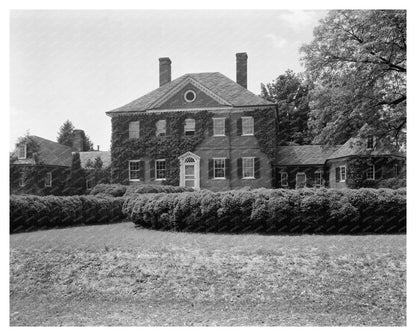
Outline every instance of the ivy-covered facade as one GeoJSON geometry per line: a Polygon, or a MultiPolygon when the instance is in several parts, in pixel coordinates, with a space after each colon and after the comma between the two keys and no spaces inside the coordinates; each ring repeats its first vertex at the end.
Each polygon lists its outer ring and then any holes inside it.
{"type": "Polygon", "coordinates": [[[187,74],[171,81],[171,62],[169,58],[159,59],[159,88],[127,104],[105,113],[112,118],[111,169],[111,183],[134,184],[165,184],[192,187],[196,189],[225,190],[247,187],[284,188],[315,187],[352,188],[372,184],[371,180],[381,179],[392,174],[385,165],[393,165],[395,176],[404,169],[404,155],[376,151],[352,152],[344,146],[325,147],[321,146],[277,146],[278,130],[278,111],[275,105],[261,98],[247,90],[247,55],[241,52],[237,55],[236,82],[219,73],[203,73],[187,74]],[[354,171],[360,157],[367,157],[377,161],[374,176],[367,173],[368,160],[354,171]]]}

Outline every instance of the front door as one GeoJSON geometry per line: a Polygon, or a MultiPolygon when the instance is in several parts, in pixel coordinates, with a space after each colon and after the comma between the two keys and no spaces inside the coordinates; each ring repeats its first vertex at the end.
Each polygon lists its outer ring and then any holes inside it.
{"type": "Polygon", "coordinates": [[[184,186],[187,187],[195,188],[195,178],[196,180],[195,171],[195,163],[185,163],[184,182],[184,186]]]}
{"type": "Polygon", "coordinates": [[[198,190],[200,189],[200,157],[190,152],[187,152],[179,157],[180,163],[180,186],[189,187],[198,190]]]}

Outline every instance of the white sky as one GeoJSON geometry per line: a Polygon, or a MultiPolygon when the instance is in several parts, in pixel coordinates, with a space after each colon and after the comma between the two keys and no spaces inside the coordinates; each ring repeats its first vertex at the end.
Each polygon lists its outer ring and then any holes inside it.
{"type": "Polygon", "coordinates": [[[12,149],[17,138],[28,132],[55,141],[58,130],[65,120],[70,119],[76,127],[84,130],[101,150],[110,150],[111,128],[110,119],[104,112],[125,104],[158,87],[158,57],[169,57],[172,61],[172,80],[188,72],[210,72],[217,71],[235,80],[235,52],[248,52],[248,89],[256,94],[260,93],[260,83],[270,82],[289,68],[298,72],[303,70],[300,62],[299,46],[312,40],[313,29],[325,15],[326,11],[285,11],[279,10],[241,11],[108,11],[10,11],[10,149],[12,149]]]}

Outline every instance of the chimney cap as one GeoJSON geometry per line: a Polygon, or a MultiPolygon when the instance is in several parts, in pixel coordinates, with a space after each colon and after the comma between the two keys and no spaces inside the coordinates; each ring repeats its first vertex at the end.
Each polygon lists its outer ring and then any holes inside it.
{"type": "Polygon", "coordinates": [[[245,52],[239,52],[241,53],[236,53],[237,58],[243,58],[247,59],[248,57],[247,53],[245,52]]]}
{"type": "Polygon", "coordinates": [[[162,63],[169,63],[170,65],[171,61],[169,57],[161,57],[160,59],[159,57],[159,62],[162,63]]]}

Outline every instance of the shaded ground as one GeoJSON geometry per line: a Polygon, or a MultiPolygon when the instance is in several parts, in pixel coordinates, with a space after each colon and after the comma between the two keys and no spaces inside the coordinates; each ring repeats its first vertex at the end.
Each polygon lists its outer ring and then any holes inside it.
{"type": "Polygon", "coordinates": [[[378,236],[277,236],[200,234],[161,232],[135,229],[131,222],[112,225],[90,226],[10,235],[10,272],[10,325],[405,325],[406,295],[405,289],[406,235],[378,236]]]}

